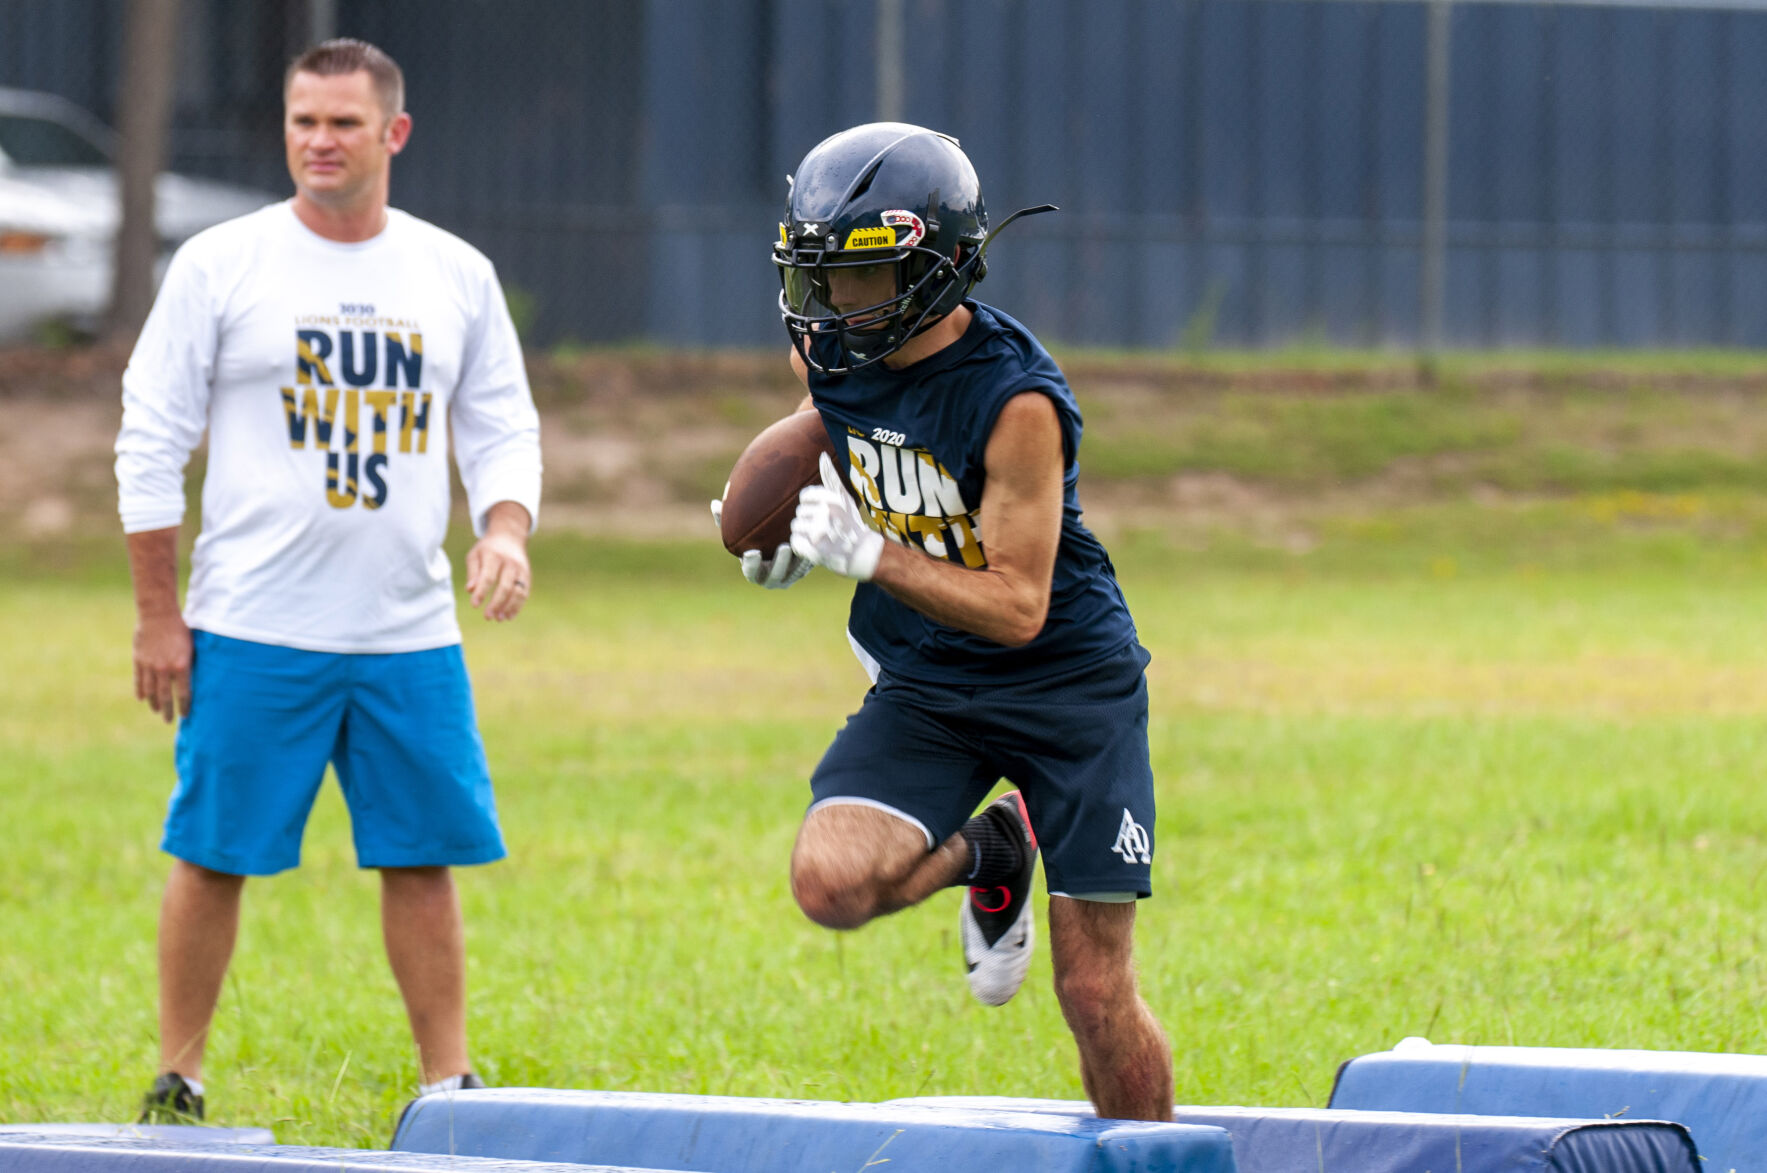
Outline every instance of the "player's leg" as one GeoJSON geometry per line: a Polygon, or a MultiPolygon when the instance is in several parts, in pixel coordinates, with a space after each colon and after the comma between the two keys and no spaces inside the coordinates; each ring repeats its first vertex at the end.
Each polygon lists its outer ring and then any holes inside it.
{"type": "MultiPolygon", "coordinates": [[[[298,866],[302,833],[342,719],[333,674],[337,657],[219,637],[201,630],[193,633],[192,705],[178,728],[176,751],[178,782],[169,806],[161,847],[175,859],[162,900],[158,949],[162,1076],[174,1074],[200,1087],[206,1039],[236,939],[242,888],[247,875],[267,875],[298,866]]],[[[148,1112],[175,1106],[179,1091],[168,1094],[162,1077],[149,1096],[148,1112]]]]}
{"type": "Polygon", "coordinates": [[[1054,984],[1060,1005],[1077,1044],[1084,1087],[1100,1117],[1168,1121],[1172,1118],[1173,1080],[1169,1042],[1137,990],[1132,954],[1135,902],[1097,902],[1057,895],[1050,898],[1049,915],[1054,984]]]}
{"type": "Polygon", "coordinates": [[[449,868],[381,868],[383,934],[390,965],[405,1003],[420,1062],[422,1083],[428,1084],[470,1071],[465,1024],[465,954],[463,921],[449,868]]]}
{"type": "Polygon", "coordinates": [[[175,859],[162,897],[158,942],[159,975],[160,1073],[176,1073],[200,1087],[207,1035],[237,936],[239,908],[245,877],[219,872],[175,859]]]}
{"type": "Polygon", "coordinates": [[[1151,895],[1151,867],[1154,848],[1154,791],[1147,735],[1146,652],[1134,645],[1076,675],[1005,694],[990,710],[990,735],[1011,748],[1008,776],[1020,782],[1043,855],[1057,995],[1079,1047],[1084,1082],[1101,1115],[1166,1120],[1171,1112],[1171,1062],[1164,1036],[1136,988],[1132,959],[1132,934],[1137,899],[1151,895]]]}
{"type": "Polygon", "coordinates": [[[811,778],[813,803],[801,827],[790,865],[794,895],[807,917],[829,928],[850,929],[923,900],[940,889],[964,882],[973,866],[973,851],[958,831],[999,774],[951,723],[951,711],[961,709],[965,700],[949,691],[900,682],[884,676],[838,734],[811,778]]]}
{"type": "Polygon", "coordinates": [[[451,868],[495,861],[505,854],[461,648],[457,645],[420,652],[353,658],[346,719],[335,764],[351,818],[359,865],[381,871],[383,935],[390,964],[404,1000],[418,1054],[422,1083],[429,1084],[471,1072],[467,1042],[464,931],[451,868]]]}
{"type": "Polygon", "coordinates": [[[924,827],[896,813],[858,803],[835,803],[812,808],[801,826],[792,854],[791,877],[794,896],[807,917],[826,928],[854,929],[876,918],[920,902],[936,891],[958,883],[969,862],[969,849],[960,836],[953,834],[929,851],[924,827]]]}

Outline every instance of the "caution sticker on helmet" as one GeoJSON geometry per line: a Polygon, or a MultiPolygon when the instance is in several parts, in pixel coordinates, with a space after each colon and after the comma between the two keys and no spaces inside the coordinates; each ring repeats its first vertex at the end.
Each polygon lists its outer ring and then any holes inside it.
{"type": "Polygon", "coordinates": [[[894,247],[897,243],[895,229],[888,227],[854,228],[850,231],[843,246],[844,250],[883,248],[894,247]]]}
{"type": "Polygon", "coordinates": [[[885,225],[907,230],[893,242],[902,248],[918,244],[925,236],[925,225],[921,218],[913,212],[899,209],[883,211],[881,218],[885,225]]]}

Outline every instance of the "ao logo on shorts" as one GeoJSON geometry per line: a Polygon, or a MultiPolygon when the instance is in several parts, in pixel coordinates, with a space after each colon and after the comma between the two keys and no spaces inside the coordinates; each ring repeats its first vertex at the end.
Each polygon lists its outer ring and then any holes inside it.
{"type": "Polygon", "coordinates": [[[1120,855],[1125,863],[1132,864],[1138,861],[1145,864],[1151,862],[1151,842],[1146,829],[1136,822],[1129,810],[1125,808],[1116,840],[1111,850],[1120,855]]]}

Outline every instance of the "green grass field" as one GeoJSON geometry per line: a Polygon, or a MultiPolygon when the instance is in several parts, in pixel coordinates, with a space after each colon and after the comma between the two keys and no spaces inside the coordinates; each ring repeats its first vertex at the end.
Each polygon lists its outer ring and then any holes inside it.
{"type": "MultiPolygon", "coordinates": [[[[1161,798],[1155,899],[1140,908],[1140,966],[1146,996],[1172,1037],[1181,1103],[1322,1105],[1338,1062],[1418,1033],[1439,1041],[1765,1051],[1761,885],[1767,866],[1767,622],[1767,505],[1754,497],[1625,491],[1527,503],[1396,506],[1321,523],[1302,553],[1254,541],[1235,530],[1118,533],[1111,544],[1154,662],[1152,734],[1161,798]]],[[[554,537],[537,545],[535,602],[514,626],[469,621],[467,643],[512,859],[461,875],[471,951],[471,1034],[482,1071],[497,1084],[847,1099],[982,1093],[1081,1096],[1043,956],[1023,994],[999,1010],[969,1000],[957,951],[955,893],[849,935],[807,924],[790,902],[785,865],[811,766],[864,687],[841,636],[846,591],[822,575],[785,594],[750,589],[714,544],[623,545],[554,537]]],[[[170,733],[129,697],[127,582],[103,546],[12,560],[0,592],[11,634],[0,650],[0,1121],[127,1120],[155,1066],[153,927],[166,861],[155,845],[170,781],[170,733]]],[[[286,1143],[382,1146],[416,1078],[407,1030],[379,945],[373,876],[355,871],[342,804],[329,784],[309,831],[303,870],[248,886],[244,928],[209,1052],[211,1121],[272,1126],[286,1143]]]]}

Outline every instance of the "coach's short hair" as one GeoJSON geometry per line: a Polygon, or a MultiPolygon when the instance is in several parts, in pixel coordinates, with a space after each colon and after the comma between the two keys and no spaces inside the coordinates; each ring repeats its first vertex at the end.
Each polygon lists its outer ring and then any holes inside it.
{"type": "Polygon", "coordinates": [[[296,73],[304,72],[324,76],[339,76],[365,70],[369,75],[388,118],[396,116],[404,109],[404,81],[401,69],[385,52],[373,44],[353,38],[335,38],[309,48],[292,62],[285,73],[284,86],[285,97],[296,73]]]}

